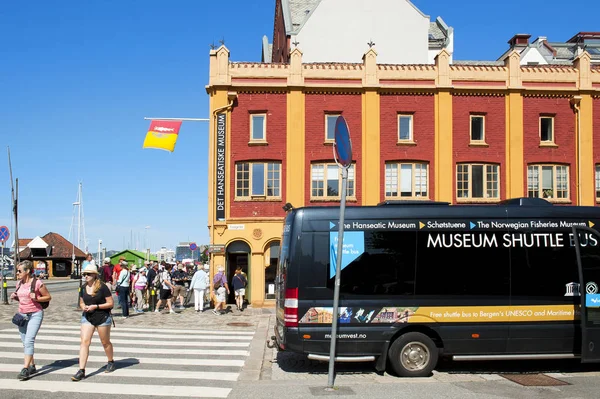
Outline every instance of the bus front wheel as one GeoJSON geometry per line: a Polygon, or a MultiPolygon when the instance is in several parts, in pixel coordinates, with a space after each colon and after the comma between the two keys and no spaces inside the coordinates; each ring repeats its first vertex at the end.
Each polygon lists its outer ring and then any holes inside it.
{"type": "Polygon", "coordinates": [[[434,342],[427,335],[417,332],[410,332],[401,336],[393,342],[389,350],[389,360],[393,369],[399,376],[408,377],[423,377],[430,376],[438,361],[438,350],[434,342]]]}

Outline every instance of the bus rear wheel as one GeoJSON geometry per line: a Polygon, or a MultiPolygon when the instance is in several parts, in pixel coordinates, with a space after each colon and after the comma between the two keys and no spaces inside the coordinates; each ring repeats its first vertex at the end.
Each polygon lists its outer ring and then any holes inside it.
{"type": "Polygon", "coordinates": [[[410,332],[401,336],[393,342],[389,350],[389,360],[393,369],[399,376],[406,377],[425,377],[430,376],[438,361],[438,350],[434,342],[427,335],[417,332],[410,332]]]}

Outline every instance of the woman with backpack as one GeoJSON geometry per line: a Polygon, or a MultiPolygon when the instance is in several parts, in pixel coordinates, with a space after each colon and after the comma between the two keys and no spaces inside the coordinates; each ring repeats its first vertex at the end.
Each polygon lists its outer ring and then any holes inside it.
{"type": "Polygon", "coordinates": [[[171,273],[172,265],[166,264],[164,270],[160,272],[159,276],[159,280],[161,284],[160,295],[159,300],[156,306],[155,313],[160,313],[160,307],[163,301],[166,301],[167,306],[169,309],[169,313],[172,314],[176,313],[172,307],[172,294],[174,286],[171,280],[171,273]]]}
{"type": "Polygon", "coordinates": [[[16,300],[20,303],[18,312],[13,319],[13,323],[18,325],[21,338],[24,348],[24,364],[22,369],[17,378],[22,381],[29,379],[31,375],[37,372],[34,359],[34,342],[42,322],[44,313],[43,309],[48,305],[41,305],[47,303],[51,300],[51,296],[42,281],[33,277],[33,263],[27,260],[19,263],[16,271],[18,280],[15,292],[11,294],[11,300],[16,300]]]}
{"type": "Polygon", "coordinates": [[[81,340],[79,358],[79,370],[71,377],[72,381],[79,381],[85,378],[85,369],[89,354],[89,349],[94,331],[97,329],[100,340],[106,354],[108,361],[104,372],[109,373],[115,370],[113,354],[113,348],[110,338],[112,319],[111,309],[113,308],[113,298],[111,292],[108,288],[99,278],[97,268],[89,263],[81,274],[86,280],[86,284],[82,287],[80,295],[79,305],[83,312],[81,319],[81,340]]]}

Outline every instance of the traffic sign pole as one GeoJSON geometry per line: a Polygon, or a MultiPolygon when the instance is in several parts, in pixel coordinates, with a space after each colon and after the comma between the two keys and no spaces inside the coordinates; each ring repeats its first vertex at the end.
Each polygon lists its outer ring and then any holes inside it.
{"type": "Polygon", "coordinates": [[[2,241],[1,252],[1,260],[2,258],[1,267],[1,271],[2,293],[2,303],[6,305],[8,305],[7,283],[6,280],[4,270],[4,245],[5,247],[4,241],[2,241]]]}
{"type": "Polygon", "coordinates": [[[339,115],[336,122],[335,129],[334,158],[336,162],[341,169],[342,183],[340,197],[340,215],[339,219],[337,251],[336,257],[334,291],[332,315],[332,323],[328,373],[328,382],[326,390],[330,391],[334,390],[335,371],[335,360],[337,337],[337,333],[339,314],[339,297],[341,274],[341,266],[343,254],[343,239],[347,188],[348,170],[352,163],[352,144],[348,127],[344,117],[339,115]]]}

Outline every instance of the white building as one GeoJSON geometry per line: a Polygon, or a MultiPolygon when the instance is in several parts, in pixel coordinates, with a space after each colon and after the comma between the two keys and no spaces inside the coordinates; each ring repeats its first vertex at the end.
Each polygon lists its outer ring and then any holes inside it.
{"type": "Polygon", "coordinates": [[[521,65],[545,65],[549,64],[566,65],[572,65],[574,59],[578,57],[585,49],[590,55],[592,64],[600,64],[600,32],[579,32],[565,42],[549,42],[546,36],[540,36],[532,42],[529,41],[532,35],[524,34],[517,34],[508,41],[509,49],[499,57],[498,61],[504,61],[513,50],[520,52],[520,61],[521,65]]]}
{"type": "Polygon", "coordinates": [[[166,261],[164,262],[170,262],[174,260],[175,258],[175,251],[168,249],[165,247],[161,247],[161,249],[155,253],[156,258],[157,256],[158,262],[166,261]]]}
{"type": "Polygon", "coordinates": [[[303,53],[303,62],[360,62],[355,54],[362,54],[371,46],[376,45],[378,63],[387,64],[432,64],[436,55],[444,48],[451,54],[453,53],[453,29],[445,24],[440,16],[432,23],[429,16],[424,14],[408,0],[276,0],[275,23],[272,43],[268,43],[268,37],[263,37],[263,62],[286,63],[292,49],[298,47],[303,53]]]}

